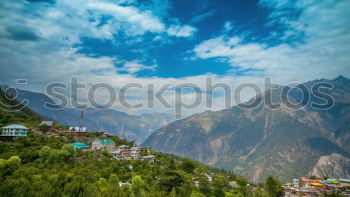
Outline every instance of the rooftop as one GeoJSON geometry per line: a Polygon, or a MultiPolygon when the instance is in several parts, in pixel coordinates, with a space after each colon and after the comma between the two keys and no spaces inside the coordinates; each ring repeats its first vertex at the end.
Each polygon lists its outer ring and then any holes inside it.
{"type": "Polygon", "coordinates": [[[17,124],[10,124],[12,125],[8,125],[4,127],[1,128],[5,129],[29,129],[21,125],[17,124]]]}
{"type": "Polygon", "coordinates": [[[102,144],[115,144],[115,142],[111,140],[97,140],[102,144]]]}
{"type": "Polygon", "coordinates": [[[87,132],[87,127],[69,127],[69,131],[73,132],[71,131],[75,132],[73,131],[82,132],[87,132]]]}
{"type": "Polygon", "coordinates": [[[117,150],[110,153],[113,155],[117,155],[120,154],[120,151],[117,150]]]}
{"type": "Polygon", "coordinates": [[[152,155],[148,155],[146,156],[142,156],[143,159],[152,159],[156,157],[152,155]]]}
{"type": "Polygon", "coordinates": [[[71,144],[74,148],[78,149],[91,148],[89,146],[84,143],[79,142],[75,142],[71,144]]]}
{"type": "Polygon", "coordinates": [[[52,121],[42,121],[39,126],[45,125],[49,126],[53,126],[54,124],[54,122],[52,121]]]}
{"type": "Polygon", "coordinates": [[[118,148],[128,148],[130,146],[125,145],[122,145],[118,146],[118,148]]]}
{"type": "Polygon", "coordinates": [[[342,178],[338,180],[341,182],[343,182],[350,183],[350,179],[344,179],[342,178]]]}
{"type": "Polygon", "coordinates": [[[327,179],[326,181],[329,183],[337,184],[341,183],[336,179],[327,179]]]}

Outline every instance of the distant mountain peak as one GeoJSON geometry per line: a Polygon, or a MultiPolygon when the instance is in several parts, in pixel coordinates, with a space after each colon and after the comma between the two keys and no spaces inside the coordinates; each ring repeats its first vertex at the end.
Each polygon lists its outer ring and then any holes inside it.
{"type": "Polygon", "coordinates": [[[339,75],[339,76],[333,79],[332,81],[345,80],[350,80],[350,79],[347,78],[342,75],[339,75]]]}
{"type": "Polygon", "coordinates": [[[347,78],[342,75],[339,75],[339,76],[333,79],[332,81],[338,83],[348,86],[350,86],[350,79],[347,78]]]}

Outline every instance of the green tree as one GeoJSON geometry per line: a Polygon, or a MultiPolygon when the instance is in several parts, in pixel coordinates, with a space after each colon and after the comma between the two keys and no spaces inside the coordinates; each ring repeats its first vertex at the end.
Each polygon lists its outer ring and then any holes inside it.
{"type": "Polygon", "coordinates": [[[246,179],[243,177],[237,177],[236,180],[237,184],[241,186],[247,186],[248,182],[247,179],[246,179]]]}
{"type": "Polygon", "coordinates": [[[132,178],[132,188],[131,186],[134,196],[137,197],[141,197],[145,196],[145,192],[144,190],[145,184],[141,177],[137,175],[132,178]]]}
{"type": "Polygon", "coordinates": [[[21,161],[21,159],[17,156],[12,156],[7,160],[0,159],[0,173],[1,177],[5,176],[9,176],[10,175],[16,170],[20,167],[21,161]]]}
{"type": "Polygon", "coordinates": [[[222,176],[216,176],[215,178],[214,176],[213,183],[214,190],[213,193],[214,191],[214,196],[221,197],[225,196],[224,190],[228,183],[226,179],[222,176]]]}
{"type": "Polygon", "coordinates": [[[118,186],[120,180],[119,179],[117,175],[115,174],[111,174],[108,181],[109,183],[109,184],[118,186]]]}
{"type": "Polygon", "coordinates": [[[270,197],[274,197],[283,196],[283,190],[282,185],[279,180],[274,178],[275,177],[270,176],[266,178],[265,183],[265,188],[268,193],[270,197]]]}
{"type": "Polygon", "coordinates": [[[193,190],[190,197],[207,197],[205,195],[197,191],[195,191],[193,190]]]}
{"type": "Polygon", "coordinates": [[[176,196],[176,191],[174,187],[169,194],[168,197],[176,197],[177,195],[176,196]]]}
{"type": "Polygon", "coordinates": [[[209,182],[208,177],[202,174],[201,174],[198,179],[199,183],[199,187],[198,187],[201,193],[202,192],[204,194],[209,195],[211,192],[211,187],[209,182]]]}
{"type": "Polygon", "coordinates": [[[43,132],[43,133],[47,133],[49,131],[50,127],[48,125],[44,124],[39,126],[39,130],[43,132]]]}
{"type": "Polygon", "coordinates": [[[193,172],[196,167],[196,166],[194,161],[188,159],[184,159],[183,163],[182,161],[181,169],[188,173],[193,173],[193,172]]]}

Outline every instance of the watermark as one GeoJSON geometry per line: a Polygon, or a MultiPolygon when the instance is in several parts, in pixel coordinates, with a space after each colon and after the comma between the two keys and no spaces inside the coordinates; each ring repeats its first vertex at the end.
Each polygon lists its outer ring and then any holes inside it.
{"type": "MultiPolygon", "coordinates": [[[[315,110],[326,110],[332,108],[334,104],[334,99],[330,93],[334,86],[332,83],[322,82],[316,82],[311,85],[299,84],[288,84],[284,86],[280,86],[271,82],[271,78],[266,78],[263,87],[253,83],[245,83],[234,85],[223,83],[214,83],[212,78],[209,77],[205,79],[205,86],[193,83],[163,84],[159,89],[159,84],[128,83],[119,87],[115,87],[108,83],[96,83],[92,85],[88,85],[79,81],[78,78],[72,78],[68,84],[56,82],[48,84],[45,88],[45,94],[53,99],[56,102],[47,102],[43,103],[45,108],[53,110],[58,110],[70,107],[78,109],[84,109],[90,107],[101,109],[107,109],[117,105],[125,108],[134,110],[145,109],[152,109],[159,105],[165,109],[170,109],[174,112],[176,119],[181,119],[183,115],[183,110],[194,110],[200,107],[204,107],[208,109],[214,108],[214,97],[219,98],[225,108],[229,108],[234,105],[239,108],[246,110],[253,110],[257,108],[262,107],[274,110],[284,107],[297,110],[303,108],[309,108],[315,110]],[[244,101],[241,99],[247,90],[252,91],[254,95],[250,100],[244,101]],[[134,92],[141,92],[143,97],[142,102],[135,98],[134,92]],[[104,91],[103,102],[99,101],[101,95],[100,90],[104,91]],[[80,98],[85,98],[85,102],[82,102],[80,98]],[[220,96],[215,95],[220,90],[220,96]]],[[[23,100],[13,106],[9,106],[9,102],[0,104],[2,110],[12,111],[21,109],[29,104],[29,100],[23,100]]],[[[18,95],[17,89],[9,89],[4,91],[5,100],[14,102],[18,95]]]]}

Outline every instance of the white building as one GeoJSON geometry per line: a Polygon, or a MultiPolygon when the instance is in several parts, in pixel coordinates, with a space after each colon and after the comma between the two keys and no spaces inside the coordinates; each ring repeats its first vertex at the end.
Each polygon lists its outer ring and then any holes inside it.
{"type": "Polygon", "coordinates": [[[131,147],[131,158],[133,158],[135,160],[139,160],[140,156],[140,148],[138,147],[131,147]]]}
{"type": "Polygon", "coordinates": [[[0,136],[12,137],[23,136],[27,136],[28,130],[29,129],[23,126],[18,124],[12,124],[1,128],[1,131],[0,136]]]}
{"type": "Polygon", "coordinates": [[[69,132],[87,132],[87,127],[69,127],[69,132]]]}

